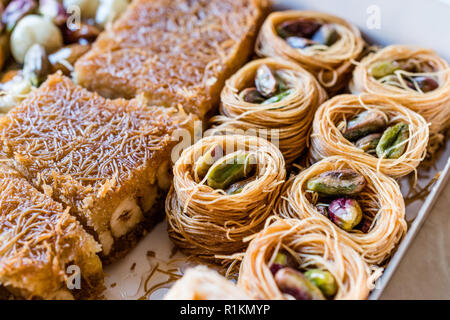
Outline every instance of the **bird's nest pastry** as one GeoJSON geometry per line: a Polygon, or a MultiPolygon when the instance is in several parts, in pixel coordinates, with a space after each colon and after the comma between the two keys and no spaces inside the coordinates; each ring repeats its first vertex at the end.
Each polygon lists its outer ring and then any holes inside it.
{"type": "Polygon", "coordinates": [[[285,185],[275,209],[276,214],[284,218],[292,218],[303,219],[311,217],[318,217],[317,222],[335,229],[343,242],[355,249],[368,264],[383,264],[390,256],[407,231],[407,225],[405,219],[405,204],[399,187],[394,179],[378,172],[366,165],[345,157],[333,156],[320,161],[289,180],[285,185]]]}
{"type": "Polygon", "coordinates": [[[311,217],[303,220],[291,219],[279,219],[257,234],[251,242],[244,256],[238,281],[238,285],[245,289],[256,299],[282,299],[313,300],[334,299],[339,300],[366,299],[379,272],[373,272],[379,268],[371,268],[354,249],[339,241],[340,237],[336,231],[324,224],[317,218],[311,217]]]}
{"type": "Polygon", "coordinates": [[[385,174],[396,178],[404,176],[415,170],[426,156],[426,151],[429,135],[428,125],[422,116],[386,98],[368,94],[364,94],[360,96],[350,95],[339,95],[322,104],[316,113],[313,123],[311,138],[310,158],[314,161],[318,161],[327,157],[335,155],[349,157],[354,160],[365,164],[385,174]]]}
{"type": "Polygon", "coordinates": [[[450,122],[450,69],[449,64],[432,50],[401,45],[391,45],[367,56],[358,64],[354,71],[350,86],[351,91],[356,94],[363,92],[374,94],[384,98],[389,98],[410,109],[422,115],[426,121],[431,123],[430,132],[433,135],[447,128],[450,122]]]}
{"type": "Polygon", "coordinates": [[[254,60],[243,67],[227,81],[226,85],[221,94],[221,114],[212,118],[214,126],[207,134],[239,133],[254,134],[264,137],[270,141],[277,140],[281,151],[287,163],[294,161],[304,151],[314,113],[319,105],[326,100],[327,94],[311,74],[295,63],[271,58],[254,60]]]}
{"type": "Polygon", "coordinates": [[[284,11],[272,13],[268,16],[259,33],[255,50],[259,56],[279,57],[292,60],[300,64],[316,76],[319,81],[330,93],[334,93],[345,86],[353,68],[352,62],[360,57],[365,44],[358,29],[344,20],[333,15],[312,11],[284,11]]]}
{"type": "Polygon", "coordinates": [[[284,159],[281,153],[275,146],[264,139],[252,136],[230,135],[228,136],[213,136],[204,138],[184,151],[173,167],[174,184],[166,200],[166,214],[169,227],[169,236],[185,253],[212,260],[215,256],[235,254],[245,248],[244,238],[261,230],[267,218],[271,213],[286,175],[284,159]]]}

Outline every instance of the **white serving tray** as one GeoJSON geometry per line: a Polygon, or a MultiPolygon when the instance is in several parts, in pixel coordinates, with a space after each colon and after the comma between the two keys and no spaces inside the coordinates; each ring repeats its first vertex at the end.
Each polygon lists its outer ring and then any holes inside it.
{"type": "MultiPolygon", "coordinates": [[[[362,31],[367,40],[381,45],[396,44],[404,44],[417,45],[434,49],[444,58],[450,61],[450,46],[447,33],[450,28],[450,6],[438,0],[280,0],[274,2],[274,10],[294,9],[323,11],[339,16],[357,25],[362,31]]],[[[106,276],[105,284],[107,288],[104,294],[106,299],[161,299],[167,291],[174,279],[163,272],[167,271],[177,274],[181,274],[188,264],[184,260],[184,256],[180,253],[174,253],[174,247],[167,235],[167,225],[163,221],[139,243],[128,255],[119,261],[105,268],[106,276]],[[150,290],[155,286],[156,290],[150,290]]],[[[413,202],[407,205],[407,218],[409,230],[371,294],[370,299],[378,299],[383,291],[410,244],[425,220],[447,179],[450,174],[450,141],[447,141],[445,150],[441,153],[432,169],[420,169],[418,185],[424,187],[441,171],[440,177],[431,189],[426,199],[413,202]]],[[[409,191],[408,178],[404,178],[400,181],[402,188],[402,194],[407,195],[409,191]]]]}

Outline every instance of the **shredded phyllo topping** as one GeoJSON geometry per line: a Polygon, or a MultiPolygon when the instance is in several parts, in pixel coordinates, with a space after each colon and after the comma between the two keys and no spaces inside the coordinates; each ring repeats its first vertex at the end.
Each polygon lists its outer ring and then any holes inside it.
{"type": "Polygon", "coordinates": [[[256,34],[257,25],[261,15],[262,0],[247,1],[223,0],[217,1],[206,0],[192,1],[185,0],[169,1],[165,0],[149,1],[134,1],[114,26],[99,36],[91,51],[77,62],[75,70],[78,83],[109,97],[132,97],[143,91],[153,103],[176,104],[181,103],[190,111],[201,114],[211,107],[210,101],[220,89],[220,84],[230,72],[239,67],[236,63],[250,54],[251,46],[247,38],[256,34]],[[247,47],[242,51],[242,45],[247,47]]]}
{"type": "Polygon", "coordinates": [[[62,206],[36,190],[14,171],[5,166],[0,165],[0,222],[0,279],[3,285],[8,285],[26,290],[31,296],[43,297],[58,289],[65,278],[65,265],[69,262],[79,263],[85,255],[95,255],[99,248],[94,239],[86,234],[76,220],[62,206]]]}
{"type": "Polygon", "coordinates": [[[143,99],[123,100],[108,100],[74,85],[69,79],[54,74],[36,93],[31,95],[18,107],[1,121],[0,130],[3,145],[1,156],[5,158],[13,158],[22,165],[30,177],[40,176],[43,184],[50,185],[57,180],[62,183],[63,194],[70,195],[81,190],[102,194],[111,188],[119,187],[125,179],[129,179],[134,171],[145,165],[161,150],[165,150],[168,144],[176,143],[170,138],[173,131],[182,125],[183,117],[177,115],[173,109],[148,107],[143,99]]]}

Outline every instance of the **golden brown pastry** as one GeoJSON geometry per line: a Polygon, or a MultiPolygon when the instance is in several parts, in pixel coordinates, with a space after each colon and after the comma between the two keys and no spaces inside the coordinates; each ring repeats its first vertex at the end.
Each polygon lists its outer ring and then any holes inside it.
{"type": "Polygon", "coordinates": [[[267,57],[280,57],[284,59],[290,59],[299,64],[315,75],[321,84],[330,94],[334,94],[346,85],[350,77],[354,60],[358,59],[364,49],[364,42],[358,29],[354,26],[341,18],[324,13],[312,11],[291,11],[272,12],[265,21],[261,29],[257,40],[256,51],[259,56],[267,57]]]}
{"type": "Polygon", "coordinates": [[[215,126],[206,133],[209,134],[233,133],[246,134],[256,134],[265,138],[278,146],[288,164],[300,156],[306,148],[308,134],[311,128],[311,123],[318,106],[327,99],[327,94],[311,74],[295,63],[272,58],[266,58],[252,61],[243,67],[228,80],[221,94],[221,115],[213,117],[212,121],[215,126]]]}
{"type": "Polygon", "coordinates": [[[368,264],[381,264],[389,258],[402,238],[406,234],[407,228],[405,217],[405,204],[399,187],[395,180],[383,174],[377,172],[369,166],[346,157],[333,156],[323,159],[289,180],[284,187],[275,210],[276,214],[284,218],[290,218],[305,219],[311,217],[319,218],[316,223],[324,224],[335,230],[339,236],[339,241],[344,242],[358,252],[368,264]]]}
{"type": "Polygon", "coordinates": [[[381,97],[391,99],[423,116],[427,122],[431,123],[429,134],[433,135],[446,129],[450,124],[450,67],[447,61],[437,55],[433,50],[402,45],[391,45],[367,56],[355,68],[350,86],[351,91],[356,94],[364,92],[375,94],[381,97]]]}
{"type": "Polygon", "coordinates": [[[365,94],[359,96],[351,95],[339,95],[325,102],[318,110],[315,115],[311,137],[310,157],[314,162],[333,155],[344,156],[365,164],[382,173],[397,178],[404,176],[416,170],[420,163],[425,158],[429,135],[428,125],[422,116],[401,105],[381,96],[365,94]]]}
{"type": "Polygon", "coordinates": [[[242,239],[261,230],[267,217],[272,214],[272,210],[286,175],[284,160],[280,150],[266,140],[252,136],[228,135],[206,137],[184,151],[173,167],[174,184],[166,200],[166,215],[169,226],[169,236],[175,244],[188,254],[211,260],[219,256],[230,255],[241,252],[246,246],[242,239]]]}
{"type": "Polygon", "coordinates": [[[74,79],[81,85],[106,97],[113,98],[133,98],[142,92],[152,105],[159,105],[181,107],[202,117],[218,104],[220,92],[226,79],[244,63],[252,53],[255,37],[267,9],[267,0],[134,0],[123,15],[109,28],[98,37],[91,51],[76,62],[74,79]]]}
{"type": "Polygon", "coordinates": [[[188,269],[181,279],[177,281],[165,296],[163,300],[249,300],[250,298],[243,289],[240,288],[230,281],[226,279],[217,272],[205,266],[198,266],[194,268],[188,269]]]}
{"type": "Polygon", "coordinates": [[[257,299],[272,299],[323,300],[327,299],[346,300],[366,299],[379,273],[374,273],[355,250],[345,244],[335,230],[320,222],[318,218],[310,217],[302,220],[292,219],[278,219],[255,236],[244,255],[239,276],[238,285],[248,291],[251,296],[257,299]]]}

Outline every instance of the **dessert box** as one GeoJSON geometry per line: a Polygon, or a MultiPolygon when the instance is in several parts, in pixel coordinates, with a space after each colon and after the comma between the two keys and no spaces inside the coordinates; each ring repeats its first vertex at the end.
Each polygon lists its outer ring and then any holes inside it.
{"type": "MultiPolygon", "coordinates": [[[[371,43],[380,45],[399,44],[415,45],[432,48],[446,60],[450,61],[450,50],[449,43],[441,40],[447,38],[445,33],[449,28],[450,6],[438,0],[425,1],[417,0],[408,1],[404,0],[395,1],[381,0],[342,0],[338,2],[331,0],[274,0],[273,10],[304,9],[322,11],[339,16],[358,26],[362,31],[366,40],[371,43]],[[411,24],[415,19],[419,19],[425,23],[411,24]],[[409,17],[404,19],[398,17],[409,17]]],[[[106,279],[104,297],[110,299],[161,299],[175,280],[177,280],[187,267],[197,264],[176,250],[167,235],[167,225],[163,221],[137,245],[125,258],[105,267],[106,279]]],[[[448,179],[450,168],[450,141],[447,141],[430,168],[419,167],[417,186],[412,188],[412,175],[399,180],[405,198],[408,227],[407,235],[401,242],[371,294],[370,299],[379,298],[409,246],[430,212],[437,197],[446,195],[439,194],[448,179]]]]}

